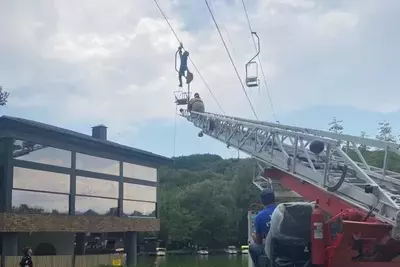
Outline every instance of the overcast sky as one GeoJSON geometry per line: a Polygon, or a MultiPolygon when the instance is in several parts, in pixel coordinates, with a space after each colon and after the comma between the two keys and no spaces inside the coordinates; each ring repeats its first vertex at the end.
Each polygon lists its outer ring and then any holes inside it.
{"type": "MultiPolygon", "coordinates": [[[[152,0],[30,0],[0,0],[0,84],[11,93],[9,104],[1,113],[40,121],[90,134],[90,127],[104,122],[109,128],[109,139],[168,156],[173,156],[174,117],[175,111],[173,91],[177,90],[177,76],[174,70],[174,56],[178,43],[152,0]]],[[[343,119],[346,132],[358,135],[362,129],[374,137],[378,121],[387,119],[392,122],[396,131],[400,130],[399,100],[400,93],[398,75],[400,68],[399,1],[395,0],[245,0],[252,25],[261,38],[261,56],[277,118],[281,123],[325,129],[333,116],[343,119]]],[[[254,118],[228,57],[203,0],[159,0],[160,4],[193,60],[227,114],[243,117],[254,118]]],[[[240,73],[244,77],[244,65],[254,51],[241,0],[208,0],[240,73]]],[[[225,157],[234,156],[235,152],[208,138],[197,139],[198,130],[183,119],[177,117],[175,155],[207,152],[220,154],[225,157]]],[[[259,117],[264,120],[274,120],[265,86],[248,91],[259,117]]],[[[219,109],[196,72],[192,89],[201,94],[208,111],[219,113],[219,109]]]]}

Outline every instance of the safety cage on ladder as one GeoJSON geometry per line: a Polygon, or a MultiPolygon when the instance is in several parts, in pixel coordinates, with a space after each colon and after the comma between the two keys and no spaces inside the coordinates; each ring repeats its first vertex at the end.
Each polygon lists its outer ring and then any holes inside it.
{"type": "Polygon", "coordinates": [[[178,105],[187,105],[189,101],[190,97],[190,92],[180,91],[176,91],[174,92],[175,98],[175,103],[178,105]]]}
{"type": "Polygon", "coordinates": [[[257,38],[257,53],[247,62],[245,66],[246,76],[246,85],[249,87],[258,87],[259,85],[258,72],[258,65],[256,61],[254,59],[259,55],[260,51],[260,40],[256,32],[252,32],[252,35],[255,35],[257,38]],[[249,74],[250,70],[252,70],[251,72],[254,74],[249,74]]]}

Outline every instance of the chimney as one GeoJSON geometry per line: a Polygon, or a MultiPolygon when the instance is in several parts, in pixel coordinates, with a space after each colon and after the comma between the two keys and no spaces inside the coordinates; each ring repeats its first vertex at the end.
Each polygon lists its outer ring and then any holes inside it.
{"type": "Polygon", "coordinates": [[[104,125],[100,125],[92,127],[92,137],[95,138],[103,140],[107,140],[107,127],[104,125]]]}

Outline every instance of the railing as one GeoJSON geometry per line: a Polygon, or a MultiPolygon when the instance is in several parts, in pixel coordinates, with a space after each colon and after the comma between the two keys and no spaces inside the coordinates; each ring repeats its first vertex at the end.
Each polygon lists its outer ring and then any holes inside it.
{"type": "Polygon", "coordinates": [[[123,266],[124,262],[124,258],[122,254],[109,254],[105,255],[83,255],[75,256],[75,266],[73,267],[95,267],[103,265],[112,266],[123,266]]]}
{"type": "MultiPolygon", "coordinates": [[[[70,255],[48,256],[32,256],[32,259],[34,266],[43,267],[86,267],[111,266],[124,266],[125,260],[122,254],[108,254],[106,255],[76,255],[74,260],[74,256],[70,255]]],[[[14,267],[18,266],[23,256],[5,256],[5,267],[14,267]]]]}
{"type": "MultiPolygon", "coordinates": [[[[73,267],[73,256],[65,255],[62,255],[58,256],[32,256],[32,260],[34,264],[34,266],[47,267],[55,267],[53,266],[62,267],[73,267]]],[[[8,267],[12,267],[19,266],[22,256],[6,256],[5,259],[5,266],[8,267]]]]}

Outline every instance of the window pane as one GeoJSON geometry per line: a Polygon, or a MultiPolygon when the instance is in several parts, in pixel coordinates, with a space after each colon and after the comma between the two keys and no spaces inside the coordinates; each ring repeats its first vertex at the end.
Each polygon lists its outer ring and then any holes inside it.
{"type": "Polygon", "coordinates": [[[140,179],[150,181],[157,181],[157,169],[139,165],[124,162],[123,165],[123,175],[124,177],[140,179]]]}
{"type": "Polygon", "coordinates": [[[79,153],[77,153],[76,156],[76,168],[78,169],[95,172],[119,176],[119,161],[112,160],[93,156],[88,155],[79,153]]]}
{"type": "Polygon", "coordinates": [[[152,186],[147,186],[135,184],[128,183],[124,183],[124,199],[151,201],[156,202],[157,200],[157,188],[152,186]]]}
{"type": "Polygon", "coordinates": [[[51,147],[38,144],[29,141],[15,140],[14,143],[13,154],[15,159],[18,159],[33,162],[40,163],[57,166],[71,168],[71,152],[69,151],[51,147]]]}
{"type": "Polygon", "coordinates": [[[54,192],[63,193],[69,193],[70,187],[70,175],[58,173],[36,170],[17,167],[14,167],[13,188],[25,189],[54,192]]]}
{"type": "Polygon", "coordinates": [[[156,205],[155,203],[151,203],[134,201],[124,200],[123,203],[123,208],[124,212],[123,212],[125,216],[136,217],[156,217],[156,205]]]}
{"type": "Polygon", "coordinates": [[[76,179],[76,194],[80,194],[87,195],[105,197],[118,198],[119,184],[118,182],[114,181],[104,180],[100,179],[83,177],[77,176],[76,179]]]}
{"type": "Polygon", "coordinates": [[[118,208],[118,201],[113,199],[107,199],[91,197],[76,196],[75,203],[75,212],[77,215],[92,216],[101,215],[116,216],[118,208]]]}
{"type": "Polygon", "coordinates": [[[47,193],[33,192],[16,190],[12,190],[12,208],[14,212],[21,213],[57,214],[68,214],[69,204],[69,195],[63,195],[47,193]]]}

